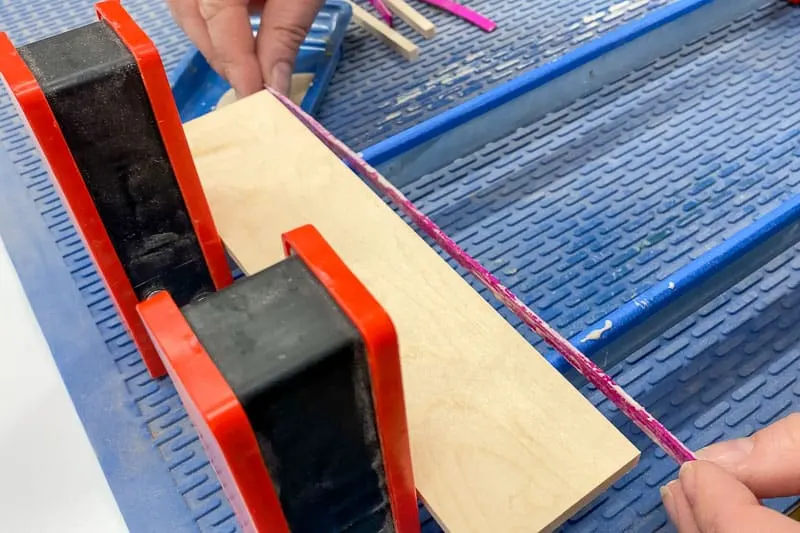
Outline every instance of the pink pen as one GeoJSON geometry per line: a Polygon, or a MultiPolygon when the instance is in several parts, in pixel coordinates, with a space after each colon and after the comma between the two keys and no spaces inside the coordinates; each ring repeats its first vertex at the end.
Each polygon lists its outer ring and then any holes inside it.
{"type": "Polygon", "coordinates": [[[459,17],[487,32],[491,32],[495,30],[497,26],[495,22],[485,17],[479,13],[461,4],[448,0],[420,0],[459,17]]]}
{"type": "Polygon", "coordinates": [[[369,2],[378,12],[388,26],[393,27],[393,14],[382,0],[369,0],[369,2]]]}
{"type": "Polygon", "coordinates": [[[504,304],[529,327],[558,352],[582,375],[619,409],[656,444],[679,464],[697,459],[692,451],[628,394],[606,373],[530,309],[526,304],[476,260],[468,254],[410,201],[390,182],[287,97],[270,88],[266,88],[330,149],[339,157],[350,164],[353,169],[385,195],[407,215],[412,221],[463,267],[479,280],[504,304]]]}

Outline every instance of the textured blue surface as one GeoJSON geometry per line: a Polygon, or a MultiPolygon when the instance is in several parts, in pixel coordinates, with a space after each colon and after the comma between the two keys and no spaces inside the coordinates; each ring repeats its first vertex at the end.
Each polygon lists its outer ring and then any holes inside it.
{"type": "Polygon", "coordinates": [[[428,42],[408,28],[398,24],[399,31],[421,46],[420,60],[410,64],[362,30],[350,31],[345,41],[344,57],[320,110],[319,117],[323,124],[352,148],[360,150],[469,99],[522,73],[547,63],[596,37],[669,3],[669,0],[569,0],[510,2],[503,0],[471,0],[466,4],[498,22],[498,30],[488,35],[456,18],[418,2],[410,3],[437,25],[437,36],[428,42]]]}
{"type": "MultiPolygon", "coordinates": [[[[684,319],[694,313],[711,300],[733,287],[747,276],[767,265],[771,260],[800,242],[800,193],[793,197],[685,266],[641,293],[571,339],[571,344],[593,359],[608,361],[607,367],[622,360],[684,319]]],[[[570,366],[562,357],[551,351],[545,355],[552,364],[563,372],[570,366]]]]}
{"type": "MultiPolygon", "coordinates": [[[[797,191],[800,142],[798,103],[797,30],[800,12],[772,6],[631,76],[412,185],[407,192],[465,245],[565,333],[574,332],[631,298],[797,191]]],[[[792,259],[793,249],[615,368],[611,373],[693,447],[747,433],[796,408],[800,389],[796,382],[800,353],[797,333],[800,263],[792,259]]],[[[118,401],[111,407],[143,431],[127,442],[144,447],[122,466],[100,453],[105,470],[129,522],[135,508],[145,521],[154,509],[136,498],[136,490],[158,491],[176,532],[193,523],[202,531],[235,530],[233,519],[169,381],[154,383],[147,376],[45,174],[39,158],[4,95],[0,109],[3,146],[10,151],[27,190],[32,216],[47,226],[72,279],[71,286],[49,287],[55,293],[76,292],[92,318],[75,326],[74,335],[101,336],[118,377],[103,389],[70,387],[77,406],[111,395],[118,401]],[[145,481],[153,464],[152,434],[185,507],[181,515],[169,501],[175,487],[125,485],[121,471],[145,481]]],[[[353,105],[362,106],[350,132],[336,131],[353,144],[371,142],[499,82],[542,59],[500,32],[495,53],[465,60],[442,48],[440,60],[407,68],[354,31],[333,88],[355,88],[351,94],[331,94],[328,124],[341,131],[353,105]],[[416,85],[425,78],[420,94],[408,94],[401,77],[406,72],[416,85]],[[457,73],[452,61],[480,66],[473,71],[457,73]],[[376,119],[398,111],[402,114],[381,126],[376,119]]],[[[655,531],[665,524],[656,489],[675,472],[673,466],[588,388],[583,389],[645,450],[640,466],[580,514],[566,529],[573,531],[655,531]]],[[[550,42],[557,55],[594,34],[652,9],[659,3],[623,2],[594,21],[581,17],[611,4],[559,2],[555,4],[515,6],[490,1],[474,3],[530,41],[550,42]],[[542,35],[546,30],[562,37],[561,49],[542,35]],[[578,25],[554,22],[554,12],[578,25]]],[[[0,25],[20,44],[92,19],[91,2],[54,3],[41,1],[0,5],[0,25]]],[[[161,2],[141,0],[124,3],[159,45],[168,68],[176,66],[188,45],[171,23],[161,2]]],[[[78,379],[75,359],[93,355],[62,349],[53,349],[66,380],[78,379]]],[[[444,44],[463,41],[481,41],[453,20],[440,27],[444,44]]],[[[84,418],[96,449],[111,450],[98,421],[84,418]]],[[[28,278],[25,289],[44,301],[50,277],[28,278]]],[[[437,529],[424,512],[426,532],[437,529]]],[[[0,203],[14,197],[0,193],[0,203]]]]}
{"type": "MultiPolygon", "coordinates": [[[[786,42],[800,24],[800,11],[779,7],[767,8],[669,56],[572,105],[413,182],[404,189],[408,196],[471,254],[487,266],[564,335],[574,335],[723,240],[800,190],[796,152],[800,143],[799,67],[793,63],[794,44],[786,42]],[[764,51],[772,42],[782,49],[764,51]]],[[[519,328],[541,350],[543,345],[527,328],[519,328]]],[[[499,311],[519,326],[519,320],[497,303],[499,311]]]]}
{"type": "MultiPolygon", "coordinates": [[[[682,322],[615,368],[611,374],[647,408],[690,446],[695,449],[716,441],[744,436],[800,408],[800,331],[796,326],[800,318],[800,247],[795,247],[704,307],[700,312],[682,322]]],[[[572,532],[617,531],[671,531],[659,499],[658,487],[676,476],[675,463],[656,448],[612,406],[588,386],[582,390],[643,451],[639,465],[572,520],[564,530],[572,532]]],[[[767,503],[783,511],[793,502],[789,498],[767,503]]]]}
{"type": "MultiPolygon", "coordinates": [[[[800,68],[794,60],[799,49],[791,40],[800,26],[800,12],[777,1],[569,106],[405,187],[405,192],[453,237],[563,333],[574,335],[719,243],[800,191],[800,95],[800,68]]],[[[611,370],[618,382],[695,449],[716,440],[744,435],[799,407],[800,387],[795,387],[800,352],[795,331],[798,274],[792,251],[784,254],[611,370]]],[[[667,524],[656,489],[676,473],[675,465],[587,386],[584,390],[644,451],[640,465],[564,528],[569,531],[655,531],[667,524]]],[[[538,347],[546,348],[485,290],[481,292],[538,347]]]]}
{"type": "MultiPolygon", "coordinates": [[[[543,0],[510,3],[502,0],[473,0],[469,5],[497,21],[499,25],[495,32],[487,34],[451,16],[418,2],[412,5],[437,24],[437,36],[428,42],[400,23],[397,29],[422,47],[418,62],[408,63],[360,28],[351,27],[345,39],[343,57],[319,112],[319,118],[331,131],[355,149],[362,149],[471,98],[524,72],[551,61],[595,37],[667,4],[670,0],[559,0],[547,2],[543,0]]],[[[0,3],[0,25],[19,44],[92,20],[92,0],[70,0],[66,2],[39,0],[12,3],[8,1],[0,3]]],[[[125,6],[155,41],[169,70],[177,65],[189,47],[188,41],[175,27],[162,0],[126,0],[125,6]]]]}

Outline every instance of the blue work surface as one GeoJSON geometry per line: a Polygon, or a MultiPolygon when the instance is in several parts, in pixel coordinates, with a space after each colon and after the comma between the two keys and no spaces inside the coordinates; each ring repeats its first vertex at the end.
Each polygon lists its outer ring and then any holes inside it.
{"type": "MultiPolygon", "coordinates": [[[[587,327],[597,325],[623,307],[648,307],[641,294],[659,282],[667,286],[681,268],[698,272],[726,239],[740,238],[754,222],[790,213],[797,243],[800,137],[800,72],[792,39],[800,26],[800,10],[774,1],[664,55],[654,55],[647,65],[565,106],[447,162],[447,140],[432,138],[421,128],[399,141],[366,152],[386,167],[387,176],[400,182],[406,195],[475,258],[487,267],[546,320],[578,344],[587,327]],[[381,158],[400,144],[412,145],[416,135],[423,149],[408,157],[381,158]],[[436,159],[436,170],[416,176],[407,169],[423,159],[436,159]]],[[[745,435],[800,406],[800,387],[796,387],[800,355],[794,330],[799,266],[790,249],[621,362],[613,356],[596,358],[631,394],[695,449],[714,441],[745,435]]],[[[581,389],[644,451],[640,465],[564,527],[569,531],[654,531],[667,524],[657,489],[675,475],[677,466],[588,386],[581,389]]],[[[452,127],[464,139],[494,127],[489,111],[473,111],[477,104],[462,111],[477,116],[452,127]]],[[[543,352],[548,347],[474,279],[473,286],[543,352]]],[[[698,17],[713,13],[714,2],[693,2],[698,17]]],[[[674,23],[688,25],[697,21],[689,11],[674,23]]],[[[595,330],[598,339],[618,325],[595,330]]],[[[631,49],[612,53],[624,61],[631,49]]],[[[772,505],[784,509],[791,501],[774,501],[772,505]]],[[[745,2],[727,2],[734,9],[745,2]]]]}
{"type": "MultiPolygon", "coordinates": [[[[783,7],[763,12],[669,55],[605,88],[475,151],[403,187],[408,197],[474,257],[488,267],[561,333],[572,336],[636,297],[645,287],[660,281],[800,191],[800,164],[796,157],[800,139],[800,72],[787,42],[800,23],[800,11],[783,7]],[[779,54],[762,50],[770,42],[783,43],[779,54]]],[[[542,352],[547,348],[531,331],[520,329],[542,352]]],[[[516,324],[521,323],[498,303],[497,307],[516,324]]]]}
{"type": "MultiPolygon", "coordinates": [[[[744,227],[798,191],[796,154],[800,147],[797,47],[800,12],[775,2],[560,109],[476,149],[473,154],[403,182],[405,191],[452,235],[565,334],[577,334],[744,227]]],[[[0,111],[3,144],[12,161],[0,160],[0,231],[131,531],[234,531],[236,524],[171,383],[150,381],[51,185],[40,158],[5,94],[0,111]]],[[[792,249],[613,367],[610,373],[692,447],[748,433],[795,408],[800,400],[796,379],[800,358],[797,307],[800,267],[792,249]]],[[[469,3],[501,23],[497,32],[488,36],[447,15],[431,16],[440,25],[437,39],[423,44],[420,62],[410,65],[358,30],[346,37],[344,55],[319,117],[353,147],[363,148],[523,72],[577,51],[591,39],[614,31],[623,22],[648,19],[664,2],[530,2],[513,4],[488,0],[469,3]]],[[[644,451],[641,464],[564,527],[569,531],[656,531],[666,524],[657,490],[676,468],[587,386],[582,390],[644,451]]],[[[18,45],[93,19],[92,1],[61,3],[36,1],[0,8],[0,26],[18,45]]],[[[139,0],[124,3],[158,44],[168,69],[175,68],[189,45],[170,21],[162,1],[139,0]]],[[[437,529],[423,511],[427,531],[437,529]]]]}

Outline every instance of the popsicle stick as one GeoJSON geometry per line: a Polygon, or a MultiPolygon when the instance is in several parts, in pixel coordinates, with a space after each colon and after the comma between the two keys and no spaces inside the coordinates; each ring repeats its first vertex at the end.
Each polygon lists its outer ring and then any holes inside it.
{"type": "Polygon", "coordinates": [[[436,26],[428,19],[403,0],[384,0],[387,5],[391,8],[398,17],[420,34],[427,39],[433,38],[436,32],[436,26]]]}
{"type": "Polygon", "coordinates": [[[388,26],[359,6],[349,0],[348,1],[352,8],[352,20],[371,34],[383,42],[406,59],[410,61],[416,60],[419,56],[419,49],[416,45],[396,31],[388,26]]]}

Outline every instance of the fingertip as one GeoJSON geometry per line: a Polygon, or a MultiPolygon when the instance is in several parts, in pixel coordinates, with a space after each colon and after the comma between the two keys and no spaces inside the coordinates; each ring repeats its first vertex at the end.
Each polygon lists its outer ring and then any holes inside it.
{"type": "Polygon", "coordinates": [[[663,487],[660,490],[665,509],[671,521],[681,533],[694,533],[699,532],[687,499],[681,485],[680,481],[674,480],[663,487]]]}
{"type": "Polygon", "coordinates": [[[256,53],[256,45],[250,22],[247,0],[228,0],[222,1],[200,0],[199,5],[199,14],[205,22],[213,53],[215,69],[228,81],[239,97],[247,96],[260,90],[264,82],[256,53]]]}
{"type": "Polygon", "coordinates": [[[266,81],[268,86],[284,95],[288,95],[291,87],[291,79],[293,71],[293,66],[290,62],[284,61],[278,61],[269,71],[269,75],[266,81]]]}
{"type": "Polygon", "coordinates": [[[261,20],[261,24],[256,41],[256,45],[265,83],[271,88],[288,95],[291,87],[291,79],[297,54],[320,8],[324,5],[324,0],[272,0],[265,5],[261,20]]]}
{"type": "Polygon", "coordinates": [[[760,505],[752,493],[736,478],[720,466],[711,462],[698,460],[685,463],[680,470],[678,478],[696,522],[701,531],[726,531],[725,527],[731,525],[731,509],[746,508],[760,505]]]}
{"type": "Polygon", "coordinates": [[[662,499],[663,504],[668,515],[673,522],[677,522],[677,511],[675,505],[674,496],[672,492],[672,487],[678,482],[672,481],[664,486],[660,487],[659,491],[662,499]]]}
{"type": "Polygon", "coordinates": [[[678,478],[680,481],[686,495],[690,502],[694,499],[695,491],[695,481],[697,461],[689,461],[682,464],[680,468],[678,478]]]}

